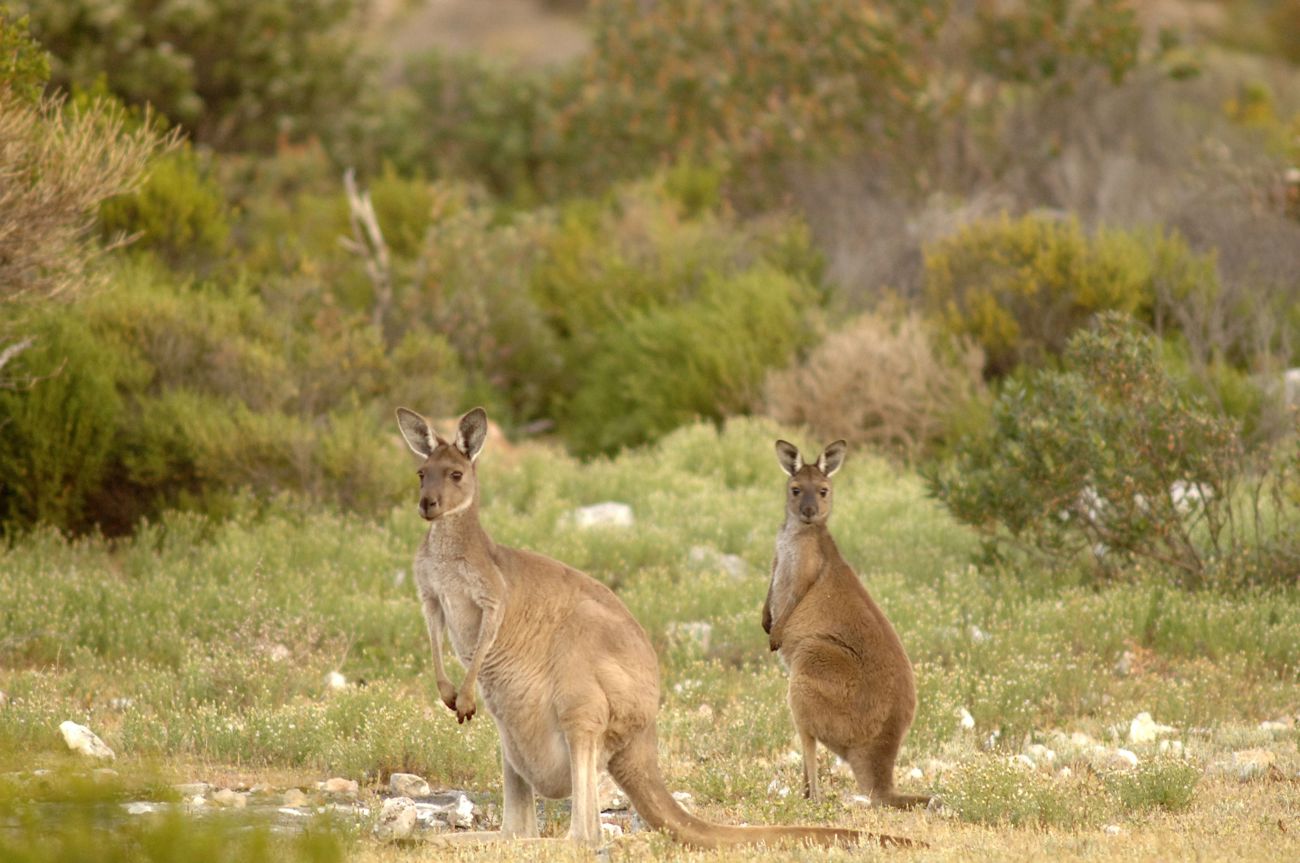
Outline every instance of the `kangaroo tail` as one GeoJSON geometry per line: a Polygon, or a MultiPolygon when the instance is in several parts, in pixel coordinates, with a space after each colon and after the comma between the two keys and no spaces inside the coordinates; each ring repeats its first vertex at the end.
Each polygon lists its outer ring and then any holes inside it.
{"type": "Polygon", "coordinates": [[[715,824],[696,817],[681,807],[668,791],[658,765],[654,729],[652,725],[633,739],[627,746],[612,757],[608,766],[611,776],[626,794],[640,816],[653,828],[667,830],[676,841],[694,847],[708,849],[736,845],[791,841],[826,846],[841,844],[853,846],[870,840],[885,846],[910,847],[923,844],[905,838],[838,828],[795,826],[731,826],[715,824]]]}

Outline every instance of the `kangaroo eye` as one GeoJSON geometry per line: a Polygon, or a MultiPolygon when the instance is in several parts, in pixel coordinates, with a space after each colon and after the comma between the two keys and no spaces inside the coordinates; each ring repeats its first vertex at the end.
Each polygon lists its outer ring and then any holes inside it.
{"type": "Polygon", "coordinates": [[[820,496],[824,498],[828,495],[828,489],[824,488],[823,488],[819,490],[819,492],[820,496]]]}
{"type": "Polygon", "coordinates": [[[792,497],[798,497],[800,493],[800,489],[797,487],[791,487],[791,493],[792,497]]]}
{"type": "Polygon", "coordinates": [[[450,474],[452,481],[458,482],[462,479],[463,473],[459,471],[454,471],[450,474]]]}
{"type": "Polygon", "coordinates": [[[425,476],[425,472],[424,469],[421,469],[417,471],[417,475],[419,479],[423,480],[425,476]]]}

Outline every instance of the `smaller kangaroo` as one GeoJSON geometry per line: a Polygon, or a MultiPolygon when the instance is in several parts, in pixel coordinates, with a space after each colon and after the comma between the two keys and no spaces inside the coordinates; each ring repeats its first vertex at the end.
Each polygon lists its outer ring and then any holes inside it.
{"type": "Polygon", "coordinates": [[[813,464],[805,464],[796,446],[779,439],[775,445],[778,461],[788,476],[784,522],[778,534],[770,584],[761,623],[789,673],[788,702],[802,745],[806,798],[819,799],[816,752],[818,741],[850,764],[860,790],[871,797],[873,805],[905,808],[928,804],[930,796],[899,794],[894,789],[894,767],[898,749],[912,721],[917,703],[912,666],[894,629],[840,553],[826,525],[834,502],[830,479],[842,465],[848,445],[842,439],[831,443],[813,464]]]}

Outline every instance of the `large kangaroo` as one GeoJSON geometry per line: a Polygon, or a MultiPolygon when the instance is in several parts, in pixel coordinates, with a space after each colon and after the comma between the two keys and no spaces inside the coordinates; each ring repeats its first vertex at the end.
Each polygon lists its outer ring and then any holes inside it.
{"type": "Polygon", "coordinates": [[[789,672],[788,704],[802,744],[806,797],[818,799],[816,748],[818,740],[850,764],[860,790],[870,796],[874,805],[909,807],[926,804],[930,796],[898,794],[894,789],[894,766],[899,746],[912,721],[917,701],[912,668],[895,630],[838,550],[826,524],[834,502],[830,479],[841,466],[848,446],[843,439],[830,444],[814,463],[805,465],[796,446],[780,439],[775,444],[778,461],[787,474],[785,518],[777,537],[771,580],[762,615],[762,625],[789,672]]]}
{"type": "Polygon", "coordinates": [[[462,416],[452,443],[435,434],[427,420],[406,408],[398,408],[399,427],[410,448],[421,457],[419,511],[430,527],[415,557],[414,572],[430,637],[436,681],[441,698],[462,723],[476,714],[475,682],[499,731],[503,760],[504,801],[501,833],[459,834],[459,838],[538,837],[534,793],[551,798],[573,797],[570,839],[593,844],[601,839],[597,798],[598,770],[606,767],[648,825],[666,830],[678,841],[702,848],[789,839],[826,845],[875,838],[885,844],[911,844],[906,840],[822,827],[730,827],[703,821],[682,809],[667,790],[657,762],[656,726],[659,692],[657,658],[643,629],[612,591],[583,573],[541,555],[496,544],[480,525],[476,467],[487,432],[487,414],[479,407],[462,416]],[[466,673],[459,690],[449,680],[442,661],[442,634],[445,627],[466,673]]]}

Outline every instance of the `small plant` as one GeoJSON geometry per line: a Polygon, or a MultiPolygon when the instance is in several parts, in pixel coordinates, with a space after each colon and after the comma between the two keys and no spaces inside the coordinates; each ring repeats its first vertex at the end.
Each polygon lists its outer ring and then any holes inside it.
{"type": "Polygon", "coordinates": [[[1214,581],[1289,581],[1297,577],[1299,506],[1289,491],[1296,479],[1294,456],[1268,461],[1265,453],[1251,460],[1243,449],[1236,424],[1179,388],[1160,364],[1157,341],[1120,315],[1110,314],[1070,340],[1059,370],[1043,370],[1007,384],[994,406],[992,428],[959,444],[953,464],[929,475],[930,488],[959,519],[980,528],[995,551],[1007,546],[1032,549],[1064,564],[1089,552],[1099,575],[1113,575],[1126,561],[1141,560],[1194,587],[1214,581]],[[1259,564],[1267,558],[1273,570],[1259,564]]]}
{"type": "Polygon", "coordinates": [[[1095,789],[1076,782],[1069,787],[1047,775],[1024,768],[1009,758],[985,756],[967,763],[945,779],[940,788],[941,799],[963,820],[980,824],[1076,828],[1097,822],[1101,811],[1101,801],[1095,789]]]}
{"type": "Polygon", "coordinates": [[[1143,762],[1133,771],[1109,775],[1105,780],[1108,793],[1125,812],[1159,809],[1170,811],[1182,811],[1190,805],[1195,795],[1195,790],[1203,771],[1188,762],[1174,759],[1162,759],[1143,762]]]}

